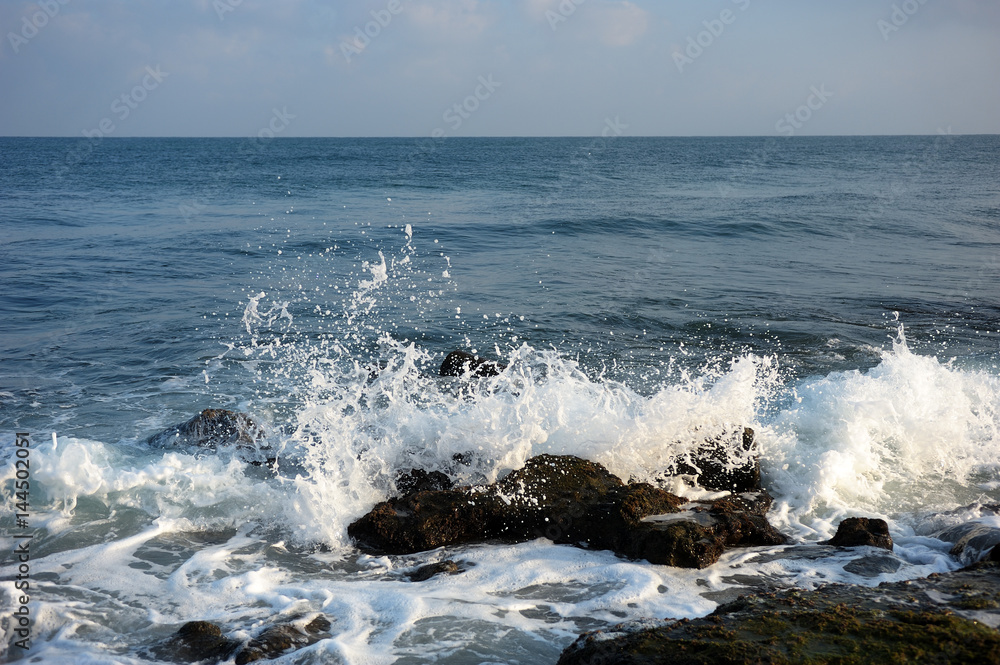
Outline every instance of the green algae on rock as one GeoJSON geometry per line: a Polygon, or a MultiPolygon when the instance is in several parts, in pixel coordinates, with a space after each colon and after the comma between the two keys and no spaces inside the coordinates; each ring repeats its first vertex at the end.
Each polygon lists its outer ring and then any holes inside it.
{"type": "Polygon", "coordinates": [[[1000,564],[984,562],[957,572],[933,575],[923,580],[882,584],[876,588],[847,585],[832,585],[812,591],[795,590],[742,597],[701,619],[632,624],[584,634],[564,651],[557,665],[595,665],[602,662],[620,665],[670,665],[768,663],[778,664],[955,663],[1000,663],[1000,569],[1000,564]]]}

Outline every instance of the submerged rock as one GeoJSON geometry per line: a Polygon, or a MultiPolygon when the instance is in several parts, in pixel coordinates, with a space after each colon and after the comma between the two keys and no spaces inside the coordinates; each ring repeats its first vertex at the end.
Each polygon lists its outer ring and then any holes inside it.
{"type": "Polygon", "coordinates": [[[362,547],[386,553],[407,554],[439,547],[495,540],[518,543],[544,536],[555,542],[611,551],[633,558],[643,558],[655,563],[684,567],[704,567],[713,564],[727,547],[782,544],[787,541],[764,518],[772,499],[766,492],[745,493],[710,502],[690,502],[644,482],[627,485],[601,465],[572,456],[541,455],[528,460],[523,467],[491,486],[417,492],[385,501],[348,527],[348,533],[362,547]]]}
{"type": "Polygon", "coordinates": [[[873,578],[885,573],[894,573],[902,566],[903,562],[894,556],[866,556],[854,560],[843,566],[844,570],[862,577],[873,578]]]}
{"type": "Polygon", "coordinates": [[[607,630],[585,633],[561,654],[558,665],[613,663],[617,665],[663,665],[779,663],[861,663],[884,662],[1000,663],[1000,633],[995,628],[1000,622],[1000,564],[981,564],[951,574],[933,575],[924,580],[883,584],[876,588],[835,584],[812,591],[795,590],[744,597],[721,607],[707,617],[691,620],[623,624],[607,630]]]}
{"type": "Polygon", "coordinates": [[[421,566],[405,575],[410,582],[423,582],[441,574],[452,575],[456,575],[464,572],[474,565],[472,562],[458,562],[451,560],[446,560],[438,562],[432,563],[421,566]]]}
{"type": "Polygon", "coordinates": [[[331,624],[325,616],[319,615],[300,628],[292,623],[272,625],[245,644],[224,636],[221,628],[216,624],[205,621],[194,621],[186,623],[172,636],[150,650],[150,654],[159,659],[180,663],[217,663],[229,660],[235,654],[234,662],[238,665],[277,657],[287,652],[308,646],[328,637],[331,624]]]}
{"type": "Polygon", "coordinates": [[[224,637],[221,628],[215,624],[205,621],[193,621],[184,624],[170,637],[160,644],[152,648],[150,653],[157,658],[179,663],[216,662],[227,660],[241,644],[237,641],[224,637]]]}
{"type": "Polygon", "coordinates": [[[238,652],[235,658],[235,664],[240,665],[261,660],[275,658],[289,651],[300,649],[315,643],[330,636],[329,631],[331,624],[322,614],[300,628],[292,624],[280,624],[267,628],[238,652]]]}
{"type": "Polygon", "coordinates": [[[880,519],[854,517],[844,519],[839,525],[836,533],[833,538],[822,543],[839,547],[874,546],[892,551],[893,547],[892,539],[886,522],[880,519]]]}
{"type": "Polygon", "coordinates": [[[186,422],[167,429],[149,438],[148,443],[159,446],[176,444],[191,445],[202,447],[212,447],[220,445],[242,445],[251,446],[259,443],[265,436],[263,428],[250,416],[244,413],[221,409],[206,409],[198,415],[186,422]]]}
{"type": "Polygon", "coordinates": [[[439,370],[440,376],[462,377],[468,375],[475,377],[487,377],[496,376],[506,369],[506,365],[470,354],[463,351],[457,350],[448,354],[442,363],[439,370]]]}

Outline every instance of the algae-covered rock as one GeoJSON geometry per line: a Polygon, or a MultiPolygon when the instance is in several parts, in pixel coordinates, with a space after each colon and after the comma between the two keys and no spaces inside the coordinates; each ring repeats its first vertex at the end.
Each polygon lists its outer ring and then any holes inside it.
{"type": "Polygon", "coordinates": [[[180,663],[210,662],[214,663],[228,659],[240,645],[238,641],[225,637],[219,625],[205,621],[191,621],[183,625],[170,637],[150,650],[152,655],[159,659],[180,663]]]}
{"type": "Polygon", "coordinates": [[[765,520],[772,498],[763,491],[732,496],[712,502],[689,502],[662,489],[643,483],[625,484],[601,465],[572,456],[541,455],[528,460],[524,466],[494,485],[419,492],[386,500],[348,527],[348,533],[361,547],[387,553],[406,554],[439,547],[495,540],[518,543],[544,536],[555,542],[608,550],[633,558],[643,558],[655,563],[685,567],[704,567],[715,562],[726,547],[781,544],[787,540],[765,520]]]}
{"type": "Polygon", "coordinates": [[[299,627],[293,624],[279,624],[269,627],[248,643],[236,655],[234,664],[239,665],[266,659],[272,659],[288,652],[306,647],[328,637],[331,624],[323,615],[319,615],[303,626],[299,627]]]}
{"type": "Polygon", "coordinates": [[[471,562],[458,562],[451,560],[446,560],[423,565],[408,573],[404,576],[411,582],[421,582],[426,581],[440,575],[457,575],[467,570],[475,564],[471,562]]]}
{"type": "Polygon", "coordinates": [[[872,546],[892,551],[893,547],[892,539],[888,529],[888,524],[883,520],[879,519],[852,517],[843,520],[838,526],[837,532],[832,539],[823,542],[826,544],[839,547],[872,546]]]}
{"type": "Polygon", "coordinates": [[[257,636],[245,644],[224,636],[221,628],[216,624],[205,621],[192,621],[181,626],[176,633],[166,640],[150,649],[150,654],[158,659],[181,663],[217,663],[228,660],[235,654],[234,662],[239,665],[265,659],[271,659],[290,651],[303,648],[330,636],[331,623],[325,616],[319,615],[301,626],[290,623],[276,624],[268,627],[257,636]]]}
{"type": "Polygon", "coordinates": [[[986,563],[950,574],[934,575],[924,580],[884,584],[876,588],[835,584],[812,591],[789,591],[748,596],[718,608],[713,614],[700,619],[621,625],[608,630],[585,633],[563,652],[558,665],[613,663],[617,665],[785,663],[837,663],[842,665],[876,663],[1000,663],[1000,633],[995,628],[1000,622],[1000,566],[986,563]]]}

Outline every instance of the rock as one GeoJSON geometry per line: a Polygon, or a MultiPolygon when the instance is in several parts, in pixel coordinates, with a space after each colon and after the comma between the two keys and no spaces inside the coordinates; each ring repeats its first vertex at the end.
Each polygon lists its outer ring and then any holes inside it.
{"type": "Polygon", "coordinates": [[[224,637],[221,628],[215,624],[205,621],[192,621],[181,626],[174,635],[151,649],[152,655],[159,659],[180,663],[215,662],[226,660],[240,647],[237,641],[224,637]]]}
{"type": "Polygon", "coordinates": [[[422,469],[411,469],[410,471],[398,475],[396,479],[396,489],[403,497],[417,492],[433,490],[447,490],[452,488],[454,482],[446,475],[439,471],[428,472],[422,469]]]}
{"type": "Polygon", "coordinates": [[[159,446],[179,444],[203,447],[210,447],[233,444],[247,446],[257,445],[265,436],[262,428],[252,417],[244,413],[221,409],[206,409],[190,420],[182,424],[172,427],[149,438],[148,443],[159,446]]]}
{"type": "Polygon", "coordinates": [[[885,573],[894,573],[901,567],[902,561],[893,556],[867,556],[853,560],[845,565],[843,569],[859,576],[869,578],[873,578],[885,573]]]}
{"type": "Polygon", "coordinates": [[[771,527],[765,516],[772,499],[766,492],[745,493],[710,502],[690,502],[644,482],[627,485],[601,465],[572,456],[541,455],[528,460],[524,466],[492,486],[420,491],[377,504],[369,513],[349,526],[348,533],[363,548],[394,554],[407,554],[439,547],[488,541],[522,542],[543,536],[560,543],[614,551],[624,556],[680,567],[702,567],[713,564],[727,547],[783,544],[787,539],[771,527]]]}
{"type": "Polygon", "coordinates": [[[452,560],[446,560],[438,562],[424,565],[405,575],[410,582],[422,582],[441,574],[455,575],[463,572],[473,565],[467,561],[464,568],[459,563],[452,560]]]}
{"type": "Polygon", "coordinates": [[[1000,542],[1000,529],[979,523],[966,523],[949,528],[934,535],[941,540],[954,543],[950,553],[955,556],[964,564],[969,564],[980,560],[996,547],[1000,542]]]}
{"type": "Polygon", "coordinates": [[[584,634],[562,653],[558,665],[609,663],[620,665],[663,665],[779,663],[859,663],[882,662],[1000,663],[1000,601],[1000,564],[984,563],[963,570],[916,581],[884,583],[878,587],[831,585],[812,591],[793,590],[747,596],[720,607],[709,616],[694,620],[634,622],[584,634]]]}
{"type": "Polygon", "coordinates": [[[777,545],[786,543],[788,539],[767,522],[765,515],[773,500],[766,491],[748,493],[707,502],[690,502],[682,513],[662,515],[646,518],[641,528],[631,531],[632,546],[624,550],[630,557],[647,559],[653,563],[690,568],[703,568],[713,564],[727,547],[777,545]]]}
{"type": "Polygon", "coordinates": [[[761,488],[761,472],[754,430],[750,428],[745,428],[737,434],[725,434],[709,440],[695,450],[691,457],[691,462],[679,460],[676,467],[678,475],[696,475],[699,486],[714,491],[751,492],[761,488]],[[740,466],[730,469],[736,446],[742,448],[743,454],[749,458],[740,466]]]}
{"type": "Polygon", "coordinates": [[[852,517],[843,520],[839,525],[836,533],[833,538],[820,544],[825,544],[840,547],[871,546],[878,547],[892,551],[893,545],[887,523],[880,519],[852,517]]]}
{"type": "Polygon", "coordinates": [[[462,377],[468,375],[481,378],[499,375],[506,367],[506,365],[490,360],[478,357],[463,351],[457,350],[448,354],[442,363],[439,370],[440,376],[462,377]]]}
{"type": "Polygon", "coordinates": [[[289,651],[300,649],[330,637],[329,630],[332,624],[323,615],[319,615],[301,628],[291,624],[280,624],[269,627],[248,643],[236,654],[235,661],[236,665],[242,665],[260,660],[275,658],[289,651]]]}

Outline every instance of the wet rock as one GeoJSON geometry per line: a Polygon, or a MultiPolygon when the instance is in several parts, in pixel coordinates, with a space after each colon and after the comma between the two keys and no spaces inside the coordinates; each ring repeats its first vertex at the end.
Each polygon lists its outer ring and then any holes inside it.
{"type": "Polygon", "coordinates": [[[752,428],[744,428],[740,433],[724,435],[708,440],[691,455],[691,463],[682,460],[677,463],[677,474],[682,475],[695,475],[699,486],[714,491],[751,492],[761,488],[761,475],[758,448],[755,442],[755,434],[752,428]],[[730,468],[733,458],[733,449],[736,445],[741,447],[746,460],[742,465],[730,468]]]}
{"type": "Polygon", "coordinates": [[[645,519],[641,528],[631,531],[632,548],[622,548],[623,553],[636,558],[644,558],[654,563],[689,568],[703,568],[715,563],[726,548],[735,547],[780,545],[787,542],[787,537],[773,528],[765,517],[773,498],[764,490],[754,493],[746,493],[709,502],[692,502],[685,505],[682,513],[652,516],[645,519]]]}
{"type": "Polygon", "coordinates": [[[894,573],[901,567],[902,561],[893,556],[866,556],[854,560],[844,565],[843,569],[848,572],[867,578],[873,578],[885,573],[894,573]]]}
{"type": "Polygon", "coordinates": [[[886,662],[1000,663],[1000,601],[1000,564],[984,563],[951,574],[933,575],[924,580],[883,584],[876,588],[847,585],[831,585],[812,591],[795,590],[746,596],[722,606],[707,617],[691,620],[634,622],[582,635],[560,655],[559,665],[614,663],[618,665],[665,665],[769,663],[857,663],[886,662]]]}
{"type": "Polygon", "coordinates": [[[736,495],[711,502],[690,502],[646,483],[625,484],[601,465],[572,456],[541,455],[527,461],[525,465],[492,486],[417,492],[383,502],[348,527],[348,533],[362,547],[382,552],[404,554],[445,546],[496,540],[518,543],[544,536],[555,542],[614,551],[625,556],[673,566],[702,567],[713,564],[727,547],[782,544],[787,540],[765,520],[772,498],[764,491],[736,495]]]}
{"type": "Polygon", "coordinates": [[[181,626],[174,635],[151,649],[152,655],[159,659],[180,663],[217,662],[228,659],[240,645],[237,641],[224,637],[221,628],[215,624],[205,621],[192,621],[181,626]]]}
{"type": "Polygon", "coordinates": [[[446,560],[421,566],[406,575],[407,579],[412,582],[423,582],[441,574],[452,575],[460,574],[473,565],[471,562],[458,562],[451,560],[446,560]]]}
{"type": "Polygon", "coordinates": [[[396,489],[403,496],[423,491],[446,490],[453,488],[453,482],[448,476],[439,471],[428,472],[422,469],[412,469],[405,473],[401,473],[396,479],[396,489]]]}
{"type": "Polygon", "coordinates": [[[248,643],[236,654],[235,661],[236,665],[244,665],[248,663],[266,659],[272,659],[290,651],[300,649],[330,637],[329,631],[332,623],[322,615],[320,615],[300,628],[292,624],[279,624],[266,629],[248,643]]]}
{"type": "Polygon", "coordinates": [[[887,523],[880,519],[852,517],[844,519],[839,525],[836,533],[833,538],[822,543],[829,545],[840,547],[871,546],[878,547],[892,551],[893,545],[887,523]]]}
{"type": "Polygon", "coordinates": [[[978,561],[984,557],[1000,543],[1000,529],[977,523],[967,523],[955,526],[934,535],[942,541],[954,543],[950,553],[955,556],[964,564],[969,564],[978,561]]]}
{"type": "Polygon", "coordinates": [[[457,350],[448,354],[442,363],[439,370],[440,376],[462,377],[468,375],[476,377],[485,377],[496,376],[506,369],[506,365],[457,350]]]}
{"type": "Polygon", "coordinates": [[[198,415],[186,422],[163,431],[149,438],[147,443],[158,446],[179,444],[206,447],[224,445],[237,445],[252,446],[261,441],[265,435],[260,425],[250,416],[244,413],[221,409],[206,409],[198,415]]]}

